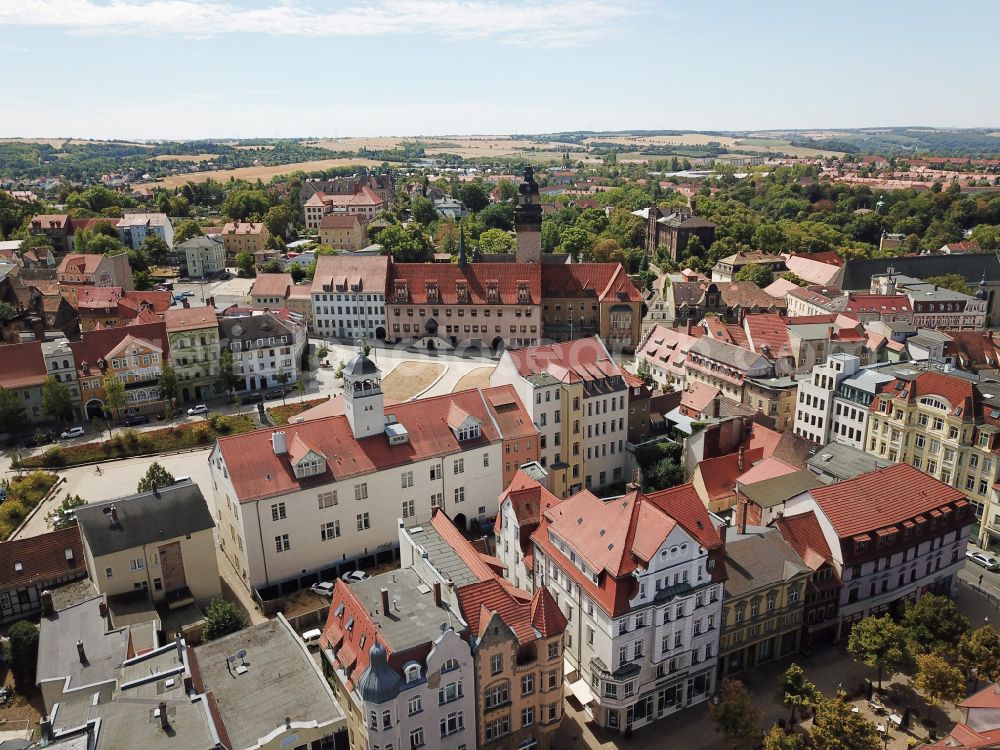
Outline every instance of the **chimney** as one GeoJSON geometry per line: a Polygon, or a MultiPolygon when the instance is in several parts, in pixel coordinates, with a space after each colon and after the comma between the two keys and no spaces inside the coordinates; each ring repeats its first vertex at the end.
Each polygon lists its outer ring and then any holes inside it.
{"type": "Polygon", "coordinates": [[[442,583],[435,581],[433,586],[434,605],[440,607],[441,605],[441,584],[442,583]]]}
{"type": "Polygon", "coordinates": [[[52,616],[55,612],[52,594],[48,589],[41,592],[41,601],[43,616],[52,616]]]}
{"type": "Polygon", "coordinates": [[[382,614],[387,617],[391,612],[389,596],[388,589],[385,587],[381,587],[381,596],[382,614]]]}
{"type": "Polygon", "coordinates": [[[175,643],[177,655],[179,661],[183,662],[184,646],[180,633],[176,633],[175,636],[175,643]]]}
{"type": "Polygon", "coordinates": [[[190,309],[190,304],[187,298],[185,298],[182,303],[182,307],[186,309],[190,309]]]}
{"type": "Polygon", "coordinates": [[[286,435],[285,431],[280,430],[272,433],[272,445],[275,455],[281,456],[287,453],[286,435]]]}
{"type": "Polygon", "coordinates": [[[119,523],[118,515],[116,505],[112,504],[110,507],[110,515],[111,523],[112,527],[118,527],[119,523]]]}
{"type": "Polygon", "coordinates": [[[87,664],[87,660],[84,645],[82,640],[78,640],[76,644],[77,649],[80,662],[85,665],[87,664]]]}
{"type": "Polygon", "coordinates": [[[744,470],[745,458],[745,447],[741,445],[738,451],[738,468],[741,472],[744,470]]]}
{"type": "Polygon", "coordinates": [[[158,705],[159,720],[161,728],[165,731],[169,730],[170,727],[167,715],[167,706],[165,701],[160,701],[158,705]]]}
{"type": "Polygon", "coordinates": [[[692,321],[689,317],[686,323],[686,334],[690,336],[691,334],[692,336],[693,328],[693,323],[692,321]]]}
{"type": "Polygon", "coordinates": [[[737,523],[737,530],[741,535],[746,533],[748,509],[748,501],[738,493],[737,496],[737,511],[736,515],[737,523]]]}
{"type": "Polygon", "coordinates": [[[725,546],[727,534],[728,524],[723,524],[719,527],[718,532],[719,536],[722,543],[723,547],[725,546]]]}
{"type": "Polygon", "coordinates": [[[108,607],[106,601],[102,600],[99,604],[99,613],[102,618],[107,619],[109,614],[108,607]]]}

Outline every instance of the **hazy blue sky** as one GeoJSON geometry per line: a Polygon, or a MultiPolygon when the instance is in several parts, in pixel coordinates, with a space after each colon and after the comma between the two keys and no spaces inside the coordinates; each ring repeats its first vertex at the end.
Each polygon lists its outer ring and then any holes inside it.
{"type": "Polygon", "coordinates": [[[1000,48],[994,35],[1000,26],[1000,2],[897,0],[842,2],[725,0],[676,2],[648,0],[227,0],[0,0],[0,50],[5,70],[0,87],[0,135],[129,138],[267,137],[538,132],[578,129],[751,129],[911,125],[1000,127],[1000,48]]]}

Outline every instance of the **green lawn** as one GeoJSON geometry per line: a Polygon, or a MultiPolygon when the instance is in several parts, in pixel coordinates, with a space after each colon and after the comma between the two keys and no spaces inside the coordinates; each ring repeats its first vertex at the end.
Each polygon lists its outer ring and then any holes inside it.
{"type": "Polygon", "coordinates": [[[6,498],[0,505],[0,539],[6,540],[23,519],[35,508],[57,480],[57,475],[51,472],[41,471],[34,471],[29,474],[3,482],[8,492],[6,498]]]}

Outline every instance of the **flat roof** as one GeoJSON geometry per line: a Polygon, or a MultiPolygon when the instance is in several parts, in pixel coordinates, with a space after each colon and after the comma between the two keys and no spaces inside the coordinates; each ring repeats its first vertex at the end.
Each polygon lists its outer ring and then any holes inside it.
{"type": "Polygon", "coordinates": [[[450,625],[457,632],[461,632],[466,624],[462,619],[443,605],[435,605],[432,589],[424,583],[412,569],[404,568],[378,575],[361,582],[349,583],[351,591],[370,614],[371,619],[393,652],[404,651],[435,640],[442,632],[442,625],[450,625]],[[382,613],[381,590],[384,586],[388,589],[392,613],[387,616],[382,613]]]}
{"type": "Polygon", "coordinates": [[[446,580],[451,579],[457,587],[480,582],[478,578],[455,550],[429,522],[406,530],[413,540],[427,551],[430,562],[443,576],[446,580]]]}
{"type": "Polygon", "coordinates": [[[820,475],[819,479],[825,483],[853,478],[872,471],[890,466],[893,462],[878,459],[874,456],[852,446],[835,443],[831,443],[820,448],[806,462],[810,471],[820,475]]]}
{"type": "Polygon", "coordinates": [[[42,617],[40,625],[37,682],[69,677],[69,688],[115,679],[126,657],[129,637],[127,629],[107,631],[105,619],[101,616],[100,606],[104,599],[100,596],[56,612],[52,615],[42,617]],[[81,663],[77,648],[77,640],[83,643],[87,663],[81,663]]]}
{"type": "Polygon", "coordinates": [[[344,717],[319,669],[299,637],[283,619],[279,618],[247,628],[220,639],[197,646],[194,653],[204,690],[213,694],[223,723],[234,748],[255,747],[265,737],[284,725],[287,716],[292,722],[315,722],[320,725],[339,723],[344,717]],[[246,666],[247,670],[243,675],[230,670],[227,658],[244,650],[247,655],[234,663],[246,666]]]}

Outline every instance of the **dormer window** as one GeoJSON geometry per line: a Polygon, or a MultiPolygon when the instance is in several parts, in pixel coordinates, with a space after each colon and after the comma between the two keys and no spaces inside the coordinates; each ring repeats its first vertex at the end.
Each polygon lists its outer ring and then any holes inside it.
{"type": "Polygon", "coordinates": [[[490,304],[497,304],[499,301],[499,297],[498,282],[494,281],[487,281],[487,299],[490,304]]]}
{"type": "Polygon", "coordinates": [[[456,285],[457,299],[458,302],[463,304],[468,303],[469,299],[467,282],[463,281],[459,281],[456,285]]]}
{"type": "Polygon", "coordinates": [[[406,682],[408,684],[416,682],[421,679],[421,670],[420,665],[416,663],[412,663],[407,665],[404,670],[406,682]]]}
{"type": "Polygon", "coordinates": [[[458,432],[458,439],[460,442],[473,439],[479,438],[481,434],[480,424],[472,422],[460,428],[458,432]]]}
{"type": "Polygon", "coordinates": [[[530,298],[527,281],[517,281],[518,297],[518,304],[526,304],[530,303],[530,298]]]}
{"type": "Polygon", "coordinates": [[[405,280],[397,280],[395,287],[395,299],[397,303],[404,303],[408,301],[408,288],[405,280]]]}
{"type": "Polygon", "coordinates": [[[437,304],[439,300],[437,281],[431,280],[426,282],[426,295],[428,303],[437,304]]]}

